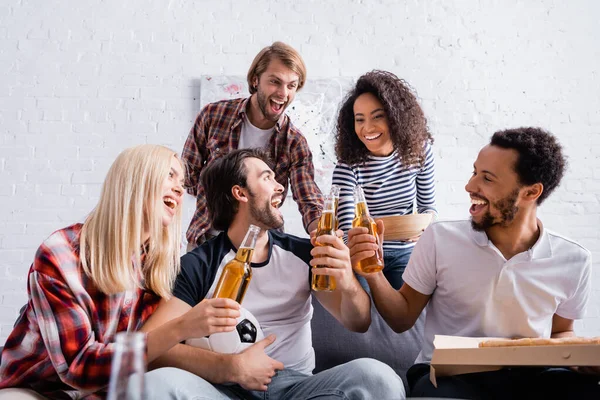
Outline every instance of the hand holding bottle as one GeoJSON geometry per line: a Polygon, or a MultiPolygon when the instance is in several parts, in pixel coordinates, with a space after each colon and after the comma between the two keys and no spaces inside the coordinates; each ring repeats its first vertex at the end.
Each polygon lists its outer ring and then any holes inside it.
{"type": "Polygon", "coordinates": [[[311,254],[314,258],[310,261],[310,265],[317,268],[313,268],[313,290],[324,290],[315,287],[315,282],[320,282],[325,279],[333,281],[335,286],[331,290],[343,290],[355,288],[355,279],[352,266],[349,249],[337,235],[331,234],[326,234],[316,238],[319,242],[321,246],[316,246],[312,249],[311,254]]]}
{"type": "Polygon", "coordinates": [[[226,298],[215,298],[211,299],[205,299],[180,317],[180,324],[182,337],[181,340],[207,336],[219,332],[226,332],[234,330],[237,323],[236,319],[240,314],[240,306],[236,301],[226,298]]]}
{"type": "Polygon", "coordinates": [[[350,256],[353,268],[360,275],[366,276],[369,274],[358,268],[358,266],[363,260],[375,257],[377,252],[383,253],[382,245],[384,236],[384,225],[382,220],[376,221],[377,231],[377,238],[371,234],[368,228],[362,227],[357,227],[353,228],[348,231],[348,246],[350,250],[350,256]]]}

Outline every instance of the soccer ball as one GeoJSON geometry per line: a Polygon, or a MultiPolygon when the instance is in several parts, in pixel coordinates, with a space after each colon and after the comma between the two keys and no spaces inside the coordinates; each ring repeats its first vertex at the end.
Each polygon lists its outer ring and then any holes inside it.
{"type": "Polygon", "coordinates": [[[216,333],[206,337],[187,339],[186,344],[220,353],[231,354],[239,353],[264,338],[264,334],[256,318],[245,308],[240,308],[240,315],[237,319],[237,325],[233,331],[227,332],[216,333]]]}

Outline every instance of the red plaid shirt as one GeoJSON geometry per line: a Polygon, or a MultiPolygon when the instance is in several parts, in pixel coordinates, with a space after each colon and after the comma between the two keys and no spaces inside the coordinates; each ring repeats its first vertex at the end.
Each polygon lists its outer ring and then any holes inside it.
{"type": "MultiPolygon", "coordinates": [[[[204,107],[197,117],[184,146],[182,156],[187,168],[185,183],[188,193],[196,197],[196,210],[186,234],[188,242],[197,243],[199,238],[211,227],[200,177],[203,167],[213,160],[220,157],[237,148],[249,98],[215,102],[204,107]]],[[[274,172],[277,181],[284,186],[283,203],[288,190],[288,182],[291,182],[292,195],[303,217],[303,224],[306,230],[311,222],[320,216],[323,200],[322,195],[314,180],[314,167],[312,161],[312,154],[306,140],[299,130],[293,125],[288,116],[284,114],[275,125],[275,133],[271,136],[267,150],[275,164],[274,172]]]]}
{"type": "Polygon", "coordinates": [[[156,308],[160,298],[152,293],[140,289],[114,295],[106,295],[99,291],[82,269],[79,257],[79,238],[82,225],[76,224],[53,233],[40,247],[28,275],[28,302],[18,319],[13,330],[7,340],[2,355],[0,367],[0,388],[15,387],[29,387],[51,398],[58,396],[74,398],[103,398],[104,393],[93,394],[108,385],[114,349],[114,338],[117,331],[138,330],[156,308]]]}

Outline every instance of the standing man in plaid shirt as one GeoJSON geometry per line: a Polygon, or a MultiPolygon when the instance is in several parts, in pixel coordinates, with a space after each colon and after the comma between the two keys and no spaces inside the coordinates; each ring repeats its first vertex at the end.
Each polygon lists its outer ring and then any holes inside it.
{"type": "Polygon", "coordinates": [[[186,234],[189,251],[217,233],[212,229],[208,215],[205,196],[200,177],[203,168],[212,161],[238,148],[264,148],[275,163],[275,178],[284,188],[282,203],[288,191],[288,182],[291,183],[292,194],[302,215],[303,224],[308,233],[315,228],[322,209],[322,195],[314,180],[314,169],[311,152],[306,140],[284,112],[294,99],[296,92],[302,88],[306,79],[306,67],[299,53],[291,47],[281,42],[275,42],[258,53],[250,67],[247,77],[250,94],[250,98],[219,101],[205,106],[196,119],[184,146],[182,158],[187,168],[185,184],[188,193],[196,197],[196,210],[186,234]]]}

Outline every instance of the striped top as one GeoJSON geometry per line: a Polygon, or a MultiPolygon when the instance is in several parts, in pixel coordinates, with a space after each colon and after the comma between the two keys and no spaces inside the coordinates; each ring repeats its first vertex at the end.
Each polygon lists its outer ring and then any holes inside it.
{"type": "MultiPolygon", "coordinates": [[[[338,209],[339,227],[346,235],[351,226],[354,215],[354,205],[353,190],[357,184],[363,188],[370,214],[374,219],[386,216],[412,214],[415,197],[419,213],[430,212],[437,213],[435,202],[434,159],[431,146],[426,143],[426,159],[422,168],[416,165],[407,168],[402,164],[396,150],[387,157],[382,157],[370,155],[366,163],[350,166],[343,163],[338,163],[333,171],[332,183],[340,186],[340,197],[338,209]]],[[[384,240],[383,246],[385,250],[403,249],[414,246],[413,242],[392,241],[384,240]]]]}

